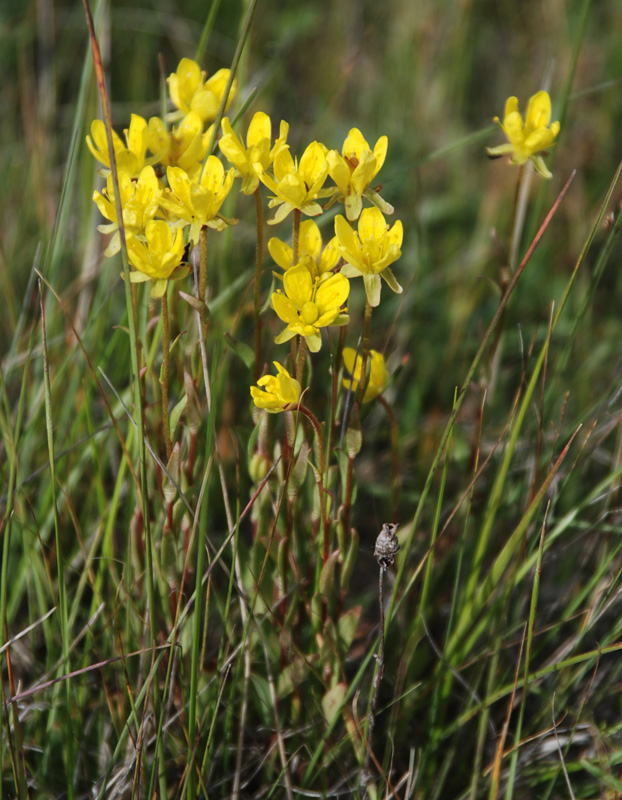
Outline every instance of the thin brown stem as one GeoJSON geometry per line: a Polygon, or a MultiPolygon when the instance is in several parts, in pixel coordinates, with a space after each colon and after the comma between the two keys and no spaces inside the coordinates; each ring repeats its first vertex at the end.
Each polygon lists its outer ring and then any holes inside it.
{"type": "Polygon", "coordinates": [[[293,210],[293,220],[292,243],[292,266],[297,265],[299,258],[299,239],[301,219],[301,210],[297,208],[293,210]]]}
{"type": "Polygon", "coordinates": [[[258,186],[254,193],[255,199],[256,221],[256,264],[254,294],[254,314],[255,336],[255,357],[254,378],[255,382],[260,377],[262,368],[261,359],[261,327],[262,327],[260,314],[261,284],[263,253],[263,210],[261,194],[260,190],[258,186]]]}
{"type": "Polygon", "coordinates": [[[314,429],[317,445],[318,455],[317,476],[318,488],[320,495],[320,505],[322,517],[323,529],[323,563],[327,562],[329,554],[329,547],[330,525],[327,511],[324,484],[325,459],[324,452],[323,431],[321,425],[313,413],[307,408],[301,405],[299,408],[300,412],[304,414],[311,423],[314,429]]]}
{"type": "Polygon", "coordinates": [[[306,339],[302,336],[298,336],[298,345],[296,365],[296,378],[302,386],[304,381],[304,371],[306,356],[307,345],[306,344],[306,339]]]}
{"type": "Polygon", "coordinates": [[[161,299],[162,327],[162,339],[163,355],[161,381],[162,420],[164,431],[167,461],[168,462],[172,453],[172,444],[170,432],[169,411],[169,383],[170,361],[170,342],[169,317],[167,293],[168,286],[161,299]]]}
{"type": "Polygon", "coordinates": [[[375,712],[378,700],[384,669],[385,643],[384,635],[385,621],[383,588],[385,567],[380,566],[379,571],[378,593],[379,601],[380,631],[379,650],[376,656],[376,668],[373,680],[373,693],[368,714],[368,723],[367,744],[365,760],[363,770],[364,782],[366,789],[366,796],[370,796],[367,790],[367,784],[371,779],[369,772],[372,749],[373,733],[375,722],[375,712]]]}

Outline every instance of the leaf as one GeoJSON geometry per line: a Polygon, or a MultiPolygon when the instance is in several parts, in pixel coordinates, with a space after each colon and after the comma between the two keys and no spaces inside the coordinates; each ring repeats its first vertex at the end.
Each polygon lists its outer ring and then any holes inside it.
{"type": "Polygon", "coordinates": [[[210,320],[211,316],[209,308],[206,303],[197,298],[192,295],[180,290],[179,293],[180,297],[186,301],[194,310],[198,312],[202,322],[206,325],[210,320]]]}
{"type": "Polygon", "coordinates": [[[182,414],[186,407],[188,402],[188,396],[184,395],[176,404],[171,412],[169,421],[170,437],[172,439],[174,438],[174,434],[182,414]]]}
{"type": "Polygon", "coordinates": [[[201,423],[201,407],[193,378],[189,372],[184,371],[184,385],[187,399],[186,414],[188,425],[191,431],[194,435],[198,430],[201,423]]]}
{"type": "Polygon", "coordinates": [[[354,639],[359,623],[362,612],[362,605],[359,605],[345,612],[339,619],[337,624],[338,634],[344,649],[344,654],[348,652],[354,639]]]}
{"type": "Polygon", "coordinates": [[[326,692],[321,701],[323,713],[327,724],[330,725],[341,710],[344,704],[347,688],[345,683],[341,682],[326,692]]]}
{"type": "Polygon", "coordinates": [[[255,361],[255,354],[252,348],[245,343],[235,339],[227,332],[225,332],[224,337],[227,346],[237,355],[238,355],[249,369],[253,368],[255,361]]]}
{"type": "Polygon", "coordinates": [[[357,531],[353,528],[350,532],[351,540],[347,555],[346,555],[341,572],[341,583],[340,587],[341,591],[345,591],[346,589],[355,566],[358,554],[359,538],[357,531]]]}
{"type": "Polygon", "coordinates": [[[299,492],[304,482],[306,475],[309,462],[308,456],[310,447],[307,442],[303,441],[298,457],[290,475],[288,490],[288,494],[290,498],[294,498],[299,492]]]}
{"type": "Polygon", "coordinates": [[[335,550],[329,557],[325,564],[323,565],[320,576],[319,586],[321,595],[325,598],[327,598],[334,583],[335,566],[341,554],[339,550],[335,550]]]}

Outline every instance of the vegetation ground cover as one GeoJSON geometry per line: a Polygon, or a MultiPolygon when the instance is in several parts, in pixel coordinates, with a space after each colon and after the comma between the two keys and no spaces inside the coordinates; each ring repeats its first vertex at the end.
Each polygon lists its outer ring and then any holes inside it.
{"type": "Polygon", "coordinates": [[[136,172],[112,169],[94,159],[84,139],[90,133],[100,154],[108,149],[100,94],[84,7],[46,2],[3,6],[0,216],[0,433],[2,739],[0,797],[616,797],[620,795],[620,374],[620,50],[616,37],[622,14],[616,2],[334,2],[202,4],[92,4],[114,130],[122,136],[133,115],[162,121],[161,142],[184,123],[183,154],[157,154],[153,137],[136,172]],[[545,90],[552,110],[535,128],[555,133],[491,160],[486,151],[508,142],[512,96],[529,124],[528,100],[545,90]],[[183,99],[182,59],[195,59],[207,75],[226,78],[204,92],[199,134],[183,99]],[[246,184],[228,171],[257,111],[271,119],[268,155],[260,131],[246,184]],[[113,196],[131,206],[141,185],[141,224],[125,219],[126,249],[104,256],[117,231],[113,196]],[[385,261],[368,270],[353,250],[371,231],[385,261]],[[374,159],[360,201],[337,180],[374,159]],[[192,220],[184,219],[184,180],[197,185],[205,161],[210,205],[194,186],[192,220]],[[288,203],[279,174],[304,175],[305,201],[288,203]],[[231,104],[219,110],[230,68],[236,73],[231,104]],[[345,145],[353,128],[363,135],[355,157],[345,145]],[[208,127],[224,110],[229,123],[208,127]]]}

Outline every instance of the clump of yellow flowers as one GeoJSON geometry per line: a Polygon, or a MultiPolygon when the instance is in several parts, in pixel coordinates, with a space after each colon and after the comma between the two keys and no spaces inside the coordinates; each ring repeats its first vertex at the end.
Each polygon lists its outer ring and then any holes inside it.
{"type": "MultiPolygon", "coordinates": [[[[274,412],[293,408],[301,395],[306,352],[318,353],[329,327],[346,327],[350,319],[347,305],[351,280],[362,276],[368,304],[362,358],[358,363],[356,385],[363,380],[366,401],[372,398],[380,361],[388,381],[383,356],[370,349],[371,308],[379,305],[381,277],[395,293],[402,290],[389,266],[400,258],[403,230],[399,221],[389,228],[384,215],[394,211],[371,185],[386,160],[388,137],[380,136],[372,148],[359,129],[352,127],[339,151],[314,140],[297,156],[288,143],[289,124],[282,120],[275,140],[270,117],[261,111],[254,114],[244,135],[237,134],[228,116],[222,119],[220,137],[213,136],[218,107],[228,108],[235,96],[236,85],[225,68],[208,77],[194,60],[183,58],[168,79],[170,113],[147,119],[133,113],[123,137],[112,131],[118,184],[113,179],[105,125],[100,119],[93,122],[86,144],[99,163],[107,184],[92,196],[106,222],[98,230],[111,236],[104,254],[111,257],[121,249],[120,227],[124,230],[132,284],[149,282],[151,297],[166,300],[169,282],[185,278],[190,272],[187,248],[199,245],[209,230],[220,231],[238,222],[223,215],[222,209],[238,177],[242,194],[255,196],[261,208],[261,192],[267,190],[267,206],[273,213],[267,224],[275,226],[292,217],[291,239],[272,237],[268,244],[277,285],[270,294],[272,310],[285,327],[274,338],[276,346],[293,341],[291,375],[285,366],[275,361],[278,376],[260,378],[250,391],[255,406],[274,412]],[[342,203],[346,214],[335,217],[334,236],[324,245],[316,219],[336,203],[342,203]],[[115,185],[119,187],[122,220],[118,220],[115,185]],[[221,156],[207,150],[216,138],[221,156]],[[224,102],[224,92],[230,82],[231,88],[224,102]],[[372,375],[366,374],[368,356],[372,375]]],[[[260,286],[263,253],[259,253],[255,282],[255,376],[262,374],[261,349],[260,286]]],[[[344,350],[345,367],[354,368],[346,360],[351,349],[344,350]]],[[[205,302],[205,286],[201,288],[198,301],[205,302]]]]}

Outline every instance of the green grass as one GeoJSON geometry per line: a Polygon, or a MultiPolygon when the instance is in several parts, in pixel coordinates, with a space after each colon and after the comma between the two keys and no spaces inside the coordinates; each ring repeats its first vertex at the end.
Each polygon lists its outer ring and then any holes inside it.
{"type": "MultiPolygon", "coordinates": [[[[339,150],[350,127],[358,127],[372,144],[386,133],[389,153],[376,182],[404,225],[403,256],[392,266],[404,294],[384,289],[371,323],[371,347],[384,353],[392,377],[383,397],[352,412],[340,448],[345,392],[332,404],[331,363],[339,365],[339,328],[307,362],[310,387],[303,401],[324,427],[324,472],[313,427],[303,415],[261,415],[253,406],[255,227],[253,199],[233,191],[223,211],[240,224],[208,236],[208,327],[177,291],[193,294],[191,279],[168,286],[171,356],[168,405],[175,448],[167,463],[161,408],[163,319],[145,284],[138,285],[135,331],[121,256],[106,259],[92,192],[103,185],[83,140],[100,108],[83,9],[46,3],[10,4],[0,13],[2,84],[0,134],[0,476],[2,721],[0,798],[388,797],[411,798],[610,798],[621,796],[620,648],[622,430],[620,426],[620,126],[620,9],[615,2],[522,3],[304,3],[258,6],[237,67],[238,93],[229,114],[240,132],[257,109],[289,122],[291,151],[300,154],[313,139],[339,150]],[[530,178],[513,273],[506,270],[518,169],[484,154],[504,137],[491,121],[511,94],[525,101],[544,86],[563,127],[547,159],[553,179],[530,178]],[[372,552],[382,524],[398,520],[401,550],[383,582],[386,619],[382,681],[379,676],[378,566],[372,552]],[[368,737],[370,703],[375,705],[373,733],[368,737]]],[[[207,72],[232,65],[248,5],[225,2],[211,9],[189,0],[179,4],[93,6],[107,76],[113,126],[120,133],[134,111],[149,118],[161,109],[158,53],[166,76],[199,49],[207,72]]],[[[273,268],[266,240],[291,236],[290,219],[264,231],[261,366],[288,358],[290,346],[273,344],[281,326],[269,304],[273,268]]],[[[353,281],[345,343],[355,348],[364,328],[365,296],[358,278],[353,281]]],[[[340,204],[317,220],[326,243],[340,204]]]]}

